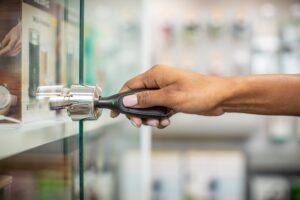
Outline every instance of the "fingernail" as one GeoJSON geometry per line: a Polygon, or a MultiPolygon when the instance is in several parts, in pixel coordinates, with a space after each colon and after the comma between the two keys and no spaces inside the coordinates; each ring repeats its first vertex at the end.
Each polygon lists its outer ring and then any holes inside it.
{"type": "Polygon", "coordinates": [[[151,120],[147,120],[146,124],[151,126],[154,127],[158,127],[159,123],[159,121],[154,119],[149,119],[151,120]]]}
{"type": "Polygon", "coordinates": [[[170,125],[170,120],[168,119],[164,119],[161,121],[161,125],[165,127],[170,125]]]}
{"type": "Polygon", "coordinates": [[[137,96],[135,95],[130,95],[128,96],[127,96],[123,98],[123,102],[124,106],[129,107],[130,107],[134,106],[138,104],[137,96]]]}
{"type": "Polygon", "coordinates": [[[132,120],[130,120],[130,122],[134,127],[138,128],[137,124],[132,120]]]}

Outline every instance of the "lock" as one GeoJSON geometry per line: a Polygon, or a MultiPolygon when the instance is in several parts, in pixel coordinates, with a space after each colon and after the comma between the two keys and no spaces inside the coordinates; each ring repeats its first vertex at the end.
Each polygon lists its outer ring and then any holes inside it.
{"type": "Polygon", "coordinates": [[[36,99],[49,99],[49,106],[50,110],[56,110],[67,109],[68,114],[72,120],[76,121],[81,120],[97,120],[100,116],[103,108],[110,109],[127,115],[139,117],[143,119],[151,118],[159,119],[168,118],[172,114],[172,110],[165,107],[158,106],[147,108],[134,108],[126,107],[123,103],[123,99],[125,96],[132,95],[136,93],[141,92],[146,89],[138,89],[116,94],[108,97],[101,97],[101,88],[97,86],[77,85],[73,85],[69,88],[60,85],[58,86],[41,86],[37,88],[36,99]]]}
{"type": "Polygon", "coordinates": [[[61,85],[55,86],[42,86],[38,87],[36,95],[37,99],[48,99],[49,105],[50,110],[56,110],[67,109],[67,112],[71,119],[75,121],[82,120],[95,120],[99,118],[101,114],[102,109],[95,106],[95,102],[100,98],[101,94],[101,88],[97,86],[73,85],[69,88],[67,88],[61,85]]]}

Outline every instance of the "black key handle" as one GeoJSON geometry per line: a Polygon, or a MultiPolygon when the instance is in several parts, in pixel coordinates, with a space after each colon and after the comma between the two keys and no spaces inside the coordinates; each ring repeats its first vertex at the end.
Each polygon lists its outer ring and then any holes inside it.
{"type": "Polygon", "coordinates": [[[126,115],[129,115],[139,117],[145,119],[151,118],[158,119],[166,118],[170,117],[171,113],[171,109],[165,107],[159,106],[152,107],[146,108],[132,108],[126,107],[123,103],[123,98],[126,96],[134,94],[140,92],[147,90],[145,89],[136,89],[138,90],[133,90],[126,92],[117,94],[107,97],[100,97],[98,101],[95,102],[95,106],[101,108],[105,108],[117,111],[126,115]]]}

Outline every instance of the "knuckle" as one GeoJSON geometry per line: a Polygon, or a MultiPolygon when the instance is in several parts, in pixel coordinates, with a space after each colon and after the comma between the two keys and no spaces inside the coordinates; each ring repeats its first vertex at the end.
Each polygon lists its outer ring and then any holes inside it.
{"type": "Polygon", "coordinates": [[[168,95],[168,99],[169,105],[170,107],[176,110],[178,110],[178,108],[184,104],[184,100],[183,102],[182,99],[179,95],[172,93],[168,95]]]}
{"type": "Polygon", "coordinates": [[[123,86],[122,88],[128,88],[129,86],[129,81],[127,81],[123,86]]]}
{"type": "Polygon", "coordinates": [[[146,105],[149,101],[150,96],[150,92],[146,91],[141,93],[138,95],[138,103],[141,105],[146,105]]]}
{"type": "Polygon", "coordinates": [[[153,76],[149,75],[148,75],[144,77],[144,81],[146,85],[153,85],[154,83],[152,82],[155,82],[153,78],[153,76]]]}
{"type": "Polygon", "coordinates": [[[163,66],[159,64],[154,65],[151,69],[151,71],[157,71],[161,70],[163,66]]]}
{"type": "Polygon", "coordinates": [[[171,87],[168,87],[164,88],[164,95],[168,98],[176,98],[178,96],[176,88],[171,87]]]}
{"type": "Polygon", "coordinates": [[[130,80],[128,81],[124,84],[123,88],[127,88],[132,89],[133,81],[134,80],[130,80]]]}
{"type": "Polygon", "coordinates": [[[158,65],[155,65],[150,69],[148,74],[150,75],[148,76],[155,76],[161,78],[159,77],[163,77],[167,75],[168,71],[168,67],[164,65],[156,64],[158,65]]]}
{"type": "Polygon", "coordinates": [[[145,74],[145,78],[151,79],[153,82],[153,77],[157,77],[161,75],[162,73],[162,68],[164,68],[160,65],[156,65],[154,66],[145,74]]]}

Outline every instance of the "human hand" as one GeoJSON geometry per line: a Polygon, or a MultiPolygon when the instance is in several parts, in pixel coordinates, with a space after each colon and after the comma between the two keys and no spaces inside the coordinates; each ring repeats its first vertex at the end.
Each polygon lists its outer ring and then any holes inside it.
{"type": "MultiPolygon", "coordinates": [[[[137,94],[124,97],[123,101],[124,105],[128,107],[141,108],[157,106],[162,106],[170,108],[175,113],[180,112],[184,113],[214,116],[222,115],[224,112],[221,106],[222,101],[229,97],[230,89],[232,84],[231,79],[218,77],[206,76],[194,72],[182,70],[162,65],[156,65],[146,72],[137,76],[125,83],[120,92],[124,92],[129,90],[142,88],[157,89],[155,90],[149,90],[137,93],[137,94]]],[[[161,128],[167,127],[170,123],[169,119],[164,119],[160,120],[154,119],[143,119],[131,116],[127,117],[133,122],[135,126],[139,127],[143,124],[161,128]]],[[[110,115],[115,118],[119,113],[113,111],[110,115]]]]}
{"type": "Polygon", "coordinates": [[[21,23],[19,23],[9,31],[1,42],[0,51],[0,56],[14,56],[18,55],[21,50],[22,46],[21,39],[21,23]]]}

